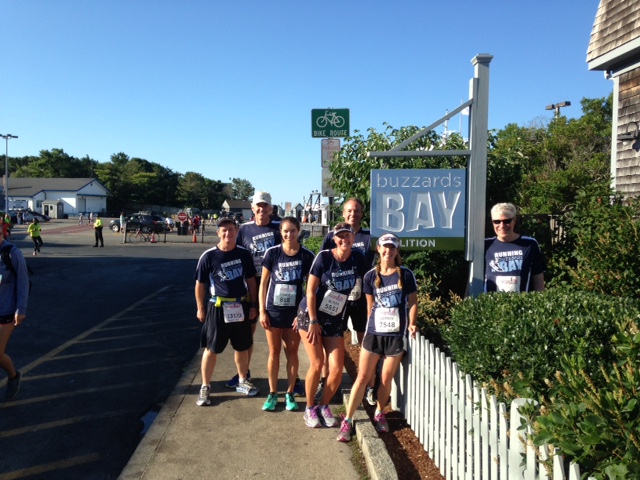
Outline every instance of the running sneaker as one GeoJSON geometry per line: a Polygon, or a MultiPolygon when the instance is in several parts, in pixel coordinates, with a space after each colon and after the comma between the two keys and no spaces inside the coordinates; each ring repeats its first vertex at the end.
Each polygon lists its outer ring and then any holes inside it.
{"type": "Polygon", "coordinates": [[[351,422],[347,421],[343,414],[340,431],[337,437],[337,441],[346,443],[350,442],[351,438],[352,426],[351,422]]]}
{"type": "Polygon", "coordinates": [[[332,411],[328,405],[323,405],[319,407],[319,409],[321,418],[325,426],[329,428],[335,427],[337,424],[337,419],[333,415],[332,411]]]}
{"type": "Polygon", "coordinates": [[[211,403],[210,398],[210,387],[206,385],[202,385],[200,391],[198,399],[196,403],[196,405],[201,406],[208,405],[211,403]]]}
{"type": "Polygon", "coordinates": [[[296,378],[293,391],[293,396],[305,396],[305,388],[303,384],[300,379],[301,378],[296,378]]]}
{"type": "Polygon", "coordinates": [[[379,413],[375,415],[374,420],[374,425],[377,431],[381,433],[385,433],[389,431],[389,426],[384,413],[379,413]]]}
{"type": "Polygon", "coordinates": [[[366,388],[366,393],[365,397],[368,404],[372,406],[376,406],[376,401],[374,397],[374,390],[371,386],[366,388]]]}
{"type": "Polygon", "coordinates": [[[297,403],[294,397],[294,394],[287,392],[285,396],[285,400],[286,408],[287,411],[297,411],[299,408],[297,403]]]}
{"type": "MultiPolygon", "coordinates": [[[[227,388],[234,389],[238,386],[239,378],[238,374],[235,374],[225,385],[227,388]]],[[[247,373],[247,377],[246,375],[247,380],[251,381],[251,376],[250,369],[247,373]]]]}
{"type": "Polygon", "coordinates": [[[278,398],[276,393],[269,393],[269,394],[262,408],[263,411],[274,411],[278,401],[278,398]]]}
{"type": "Polygon", "coordinates": [[[321,423],[317,412],[318,406],[308,407],[305,409],[304,418],[306,425],[311,428],[316,428],[321,427],[321,423]]]}
{"type": "Polygon", "coordinates": [[[258,394],[258,389],[250,382],[249,378],[246,378],[236,386],[236,392],[241,393],[247,396],[254,396],[258,394]]]}
{"type": "Polygon", "coordinates": [[[21,372],[16,370],[16,376],[12,379],[8,379],[6,388],[5,397],[5,401],[9,401],[16,397],[19,391],[21,380],[21,372]]]}
{"type": "Polygon", "coordinates": [[[324,387],[325,379],[321,378],[321,379],[317,387],[314,397],[314,399],[316,402],[320,400],[321,399],[324,387]]]}

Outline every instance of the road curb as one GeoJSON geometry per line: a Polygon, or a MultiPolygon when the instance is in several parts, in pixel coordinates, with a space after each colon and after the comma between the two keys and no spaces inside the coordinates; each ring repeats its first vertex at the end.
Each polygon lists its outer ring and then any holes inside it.
{"type": "Polygon", "coordinates": [[[184,401],[189,389],[199,371],[201,362],[201,354],[199,350],[190,363],[172,392],[163,405],[151,426],[138,445],[134,453],[123,470],[119,475],[118,480],[130,480],[142,478],[148,465],[152,462],[157,449],[174,419],[176,413],[184,401]]]}
{"type": "MultiPolygon", "coordinates": [[[[364,408],[360,405],[356,411],[353,419],[355,427],[356,436],[366,463],[368,472],[372,480],[398,480],[397,472],[384,443],[377,432],[364,408]]],[[[346,408],[348,404],[350,393],[350,389],[344,389],[343,392],[344,403],[346,408]]]]}

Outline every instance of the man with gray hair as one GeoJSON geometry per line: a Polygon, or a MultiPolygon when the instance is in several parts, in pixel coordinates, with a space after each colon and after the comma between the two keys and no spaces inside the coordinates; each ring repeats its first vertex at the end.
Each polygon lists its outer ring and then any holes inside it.
{"type": "Polygon", "coordinates": [[[485,239],[485,269],[484,292],[522,292],[541,291],[545,290],[544,279],[545,264],[538,243],[534,238],[521,235],[515,232],[515,226],[517,222],[517,208],[511,203],[497,203],[491,210],[491,219],[496,236],[485,239]]]}
{"type": "MultiPolygon", "coordinates": [[[[254,219],[241,225],[238,232],[237,239],[237,244],[248,250],[252,255],[256,272],[256,278],[257,288],[259,291],[262,269],[262,260],[267,249],[282,243],[281,235],[279,230],[280,226],[280,222],[272,219],[271,216],[273,210],[271,196],[268,192],[262,191],[255,191],[252,200],[252,210],[254,219]]],[[[239,378],[236,374],[233,378],[226,383],[226,388],[236,388],[239,378]]],[[[258,318],[251,319],[252,336],[256,329],[258,318]]],[[[258,297],[250,299],[252,305],[258,306],[258,297]]],[[[249,350],[249,363],[253,350],[253,345],[249,350]]],[[[249,370],[246,377],[251,378],[249,370]]]]}

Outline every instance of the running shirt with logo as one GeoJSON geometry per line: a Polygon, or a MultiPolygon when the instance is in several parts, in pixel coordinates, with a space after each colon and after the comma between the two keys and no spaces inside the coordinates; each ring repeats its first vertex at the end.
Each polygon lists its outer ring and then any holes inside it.
{"type": "MultiPolygon", "coordinates": [[[[374,264],[375,255],[375,251],[371,249],[371,237],[370,230],[366,229],[360,229],[355,235],[354,243],[352,245],[352,250],[358,251],[364,255],[366,259],[366,264],[367,268],[371,268],[374,264]]],[[[336,247],[333,231],[330,231],[324,238],[321,250],[329,250],[336,247]]]]}
{"type": "Polygon", "coordinates": [[[264,226],[256,225],[255,221],[251,221],[240,225],[236,241],[238,245],[242,246],[248,250],[252,255],[255,268],[258,276],[261,276],[261,270],[262,260],[267,249],[282,243],[281,235],[279,230],[280,226],[280,222],[272,221],[268,224],[264,226]]]}
{"type": "Polygon", "coordinates": [[[522,236],[511,242],[503,242],[494,237],[485,239],[485,269],[484,292],[529,292],[532,288],[532,277],[545,271],[544,260],[537,241],[533,237],[522,236]]]}
{"type": "Polygon", "coordinates": [[[401,267],[403,286],[401,290],[398,286],[399,275],[397,271],[389,275],[381,275],[382,282],[380,287],[375,286],[377,275],[376,270],[372,269],[365,274],[363,282],[363,293],[373,296],[374,300],[373,308],[367,321],[367,333],[385,336],[405,336],[408,328],[408,296],[417,291],[417,283],[413,272],[407,268],[401,267]]]}
{"type": "Polygon", "coordinates": [[[262,266],[268,269],[271,273],[269,285],[267,292],[267,310],[276,311],[291,310],[295,312],[304,294],[303,284],[310,271],[314,258],[314,253],[302,246],[294,256],[287,256],[281,244],[267,249],[262,262],[262,266]]]}
{"type": "Polygon", "coordinates": [[[246,278],[255,277],[256,272],[251,255],[244,247],[236,246],[232,251],[224,251],[215,247],[204,252],[198,262],[194,279],[209,286],[210,295],[231,298],[247,296],[246,278]]]}
{"type": "MultiPolygon", "coordinates": [[[[342,322],[348,297],[357,280],[362,278],[366,272],[365,257],[358,250],[353,250],[346,262],[338,262],[330,250],[324,250],[319,252],[313,262],[310,273],[320,279],[320,285],[316,294],[318,320],[329,323],[342,322]]],[[[303,310],[307,308],[307,297],[303,297],[299,308],[303,310]]]]}

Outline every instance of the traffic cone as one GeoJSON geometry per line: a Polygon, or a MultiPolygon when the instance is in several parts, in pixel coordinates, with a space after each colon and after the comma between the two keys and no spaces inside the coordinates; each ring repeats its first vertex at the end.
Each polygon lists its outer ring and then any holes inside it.
{"type": "Polygon", "coordinates": [[[193,236],[193,243],[198,243],[196,231],[194,229],[193,236]]]}
{"type": "Polygon", "coordinates": [[[157,243],[157,239],[155,234],[155,230],[153,233],[152,231],[152,235],[151,238],[150,243],[157,243]]]}

